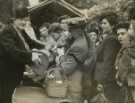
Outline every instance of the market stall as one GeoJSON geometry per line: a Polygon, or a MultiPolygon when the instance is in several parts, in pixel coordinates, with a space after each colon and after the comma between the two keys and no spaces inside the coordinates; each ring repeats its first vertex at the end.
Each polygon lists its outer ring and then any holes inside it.
{"type": "Polygon", "coordinates": [[[63,0],[46,0],[42,2],[37,5],[36,5],[32,7],[27,7],[29,8],[29,12],[31,17],[32,23],[37,26],[39,26],[43,24],[44,22],[48,22],[53,23],[51,22],[56,22],[58,21],[60,17],[65,16],[70,18],[77,17],[84,17],[85,15],[78,9],[72,5],[63,0]]]}

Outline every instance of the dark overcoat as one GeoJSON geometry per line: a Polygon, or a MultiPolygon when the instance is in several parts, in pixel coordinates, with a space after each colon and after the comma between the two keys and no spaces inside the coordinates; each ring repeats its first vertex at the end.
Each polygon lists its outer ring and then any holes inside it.
{"type": "MultiPolygon", "coordinates": [[[[31,60],[32,56],[32,52],[31,51],[27,51],[22,40],[18,35],[16,31],[13,26],[14,25],[8,25],[5,29],[0,35],[0,76],[8,77],[8,75],[12,74],[17,75],[21,73],[21,75],[24,70],[24,68],[25,64],[29,64],[33,62],[31,60]]],[[[43,48],[44,46],[35,42],[34,40],[31,40],[29,36],[23,31],[21,31],[21,33],[25,40],[28,45],[29,45],[30,49],[35,48],[43,48]]]]}
{"type": "MultiPolygon", "coordinates": [[[[25,47],[24,43],[22,39],[18,34],[18,33],[13,26],[14,25],[8,25],[3,31],[0,35],[0,103],[11,103],[12,97],[12,95],[17,85],[19,85],[20,81],[22,80],[24,69],[26,64],[31,64],[32,62],[32,52],[30,50],[28,51],[25,47]]],[[[25,41],[29,46],[31,48],[29,49],[39,47],[38,48],[44,47],[43,45],[39,44],[32,40],[30,38],[24,31],[20,31],[22,32],[20,33],[25,40],[25,41]]]]}
{"type": "Polygon", "coordinates": [[[103,41],[97,48],[96,52],[97,56],[96,65],[94,76],[95,80],[101,83],[103,82],[110,81],[114,80],[115,78],[115,72],[116,74],[114,63],[115,65],[115,60],[118,52],[119,52],[120,47],[120,43],[117,40],[115,36],[111,35],[107,36],[109,37],[106,37],[105,41],[104,39],[103,41]]]}

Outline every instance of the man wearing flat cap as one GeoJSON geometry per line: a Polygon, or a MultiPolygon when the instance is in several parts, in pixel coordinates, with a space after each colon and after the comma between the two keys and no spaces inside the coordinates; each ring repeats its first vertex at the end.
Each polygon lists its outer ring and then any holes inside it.
{"type": "Polygon", "coordinates": [[[61,60],[61,66],[65,74],[67,74],[70,84],[69,82],[69,89],[68,93],[69,97],[71,97],[72,102],[75,103],[82,103],[82,75],[83,75],[82,71],[84,71],[84,63],[88,55],[88,43],[85,35],[84,34],[84,29],[85,25],[84,24],[80,24],[79,23],[75,24],[69,24],[70,28],[69,29],[71,33],[73,41],[72,42],[64,56],[61,60]]]}
{"type": "Polygon", "coordinates": [[[0,103],[11,103],[12,95],[17,85],[19,85],[20,81],[22,80],[24,69],[26,64],[30,64],[34,61],[39,59],[35,57],[34,57],[32,52],[31,51],[32,48],[40,48],[44,47],[44,46],[36,42],[29,37],[24,30],[26,22],[25,24],[25,20],[27,16],[28,18],[28,12],[26,8],[17,8],[15,12],[15,17],[12,23],[6,26],[1,35],[0,36],[0,103]]]}

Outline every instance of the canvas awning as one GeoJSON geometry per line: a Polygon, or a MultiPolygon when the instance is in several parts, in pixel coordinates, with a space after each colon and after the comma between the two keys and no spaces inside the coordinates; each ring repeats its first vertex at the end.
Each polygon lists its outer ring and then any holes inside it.
{"type": "Polygon", "coordinates": [[[42,2],[37,5],[33,6],[34,7],[29,7],[29,12],[31,16],[32,22],[33,23],[38,26],[40,26],[42,23],[47,22],[55,22],[57,21],[59,17],[66,15],[72,18],[77,17],[84,17],[85,15],[78,9],[72,5],[63,0],[46,0],[42,2]]]}

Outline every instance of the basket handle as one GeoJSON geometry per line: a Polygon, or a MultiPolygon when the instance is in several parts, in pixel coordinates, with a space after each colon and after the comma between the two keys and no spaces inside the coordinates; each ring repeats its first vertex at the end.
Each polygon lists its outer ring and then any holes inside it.
{"type": "MultiPolygon", "coordinates": [[[[45,76],[48,76],[53,72],[57,71],[61,73],[58,74],[62,77],[62,80],[67,80],[67,78],[65,74],[63,74],[65,73],[56,68],[51,68],[51,69],[47,71],[47,75],[45,76]]],[[[47,77],[46,79],[48,79],[47,77]]]]}

